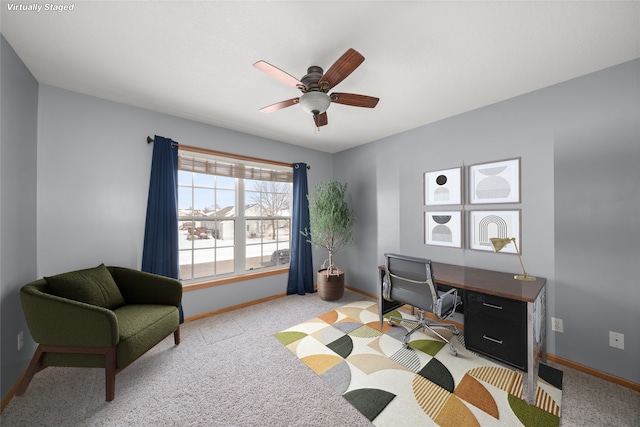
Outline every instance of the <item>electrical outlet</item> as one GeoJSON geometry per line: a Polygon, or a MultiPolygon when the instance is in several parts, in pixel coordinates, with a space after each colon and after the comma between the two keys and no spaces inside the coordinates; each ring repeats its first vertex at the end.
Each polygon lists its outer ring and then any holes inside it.
{"type": "Polygon", "coordinates": [[[551,316],[552,327],[552,331],[563,333],[563,320],[558,318],[552,317],[551,316]]]}
{"type": "Polygon", "coordinates": [[[17,336],[17,349],[20,350],[22,349],[23,345],[23,331],[20,331],[18,335],[17,336]]]}
{"type": "Polygon", "coordinates": [[[624,334],[615,332],[609,331],[609,345],[612,347],[624,350],[624,334]]]}

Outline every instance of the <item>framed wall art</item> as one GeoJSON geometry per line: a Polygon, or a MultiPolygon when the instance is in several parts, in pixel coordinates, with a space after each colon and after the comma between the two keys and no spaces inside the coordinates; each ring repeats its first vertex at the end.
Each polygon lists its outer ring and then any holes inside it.
{"type": "Polygon", "coordinates": [[[427,172],[424,175],[424,205],[458,205],[462,204],[462,167],[458,167],[449,169],[427,172]]]}
{"type": "MultiPolygon", "coordinates": [[[[518,248],[522,251],[521,242],[521,210],[505,210],[501,211],[481,210],[469,211],[469,249],[495,252],[490,239],[494,237],[505,238],[515,237],[518,248]]],[[[508,245],[499,253],[507,253],[516,254],[514,245],[508,245]]]]}
{"type": "Polygon", "coordinates": [[[520,203],[520,158],[515,158],[495,162],[470,165],[468,170],[469,186],[469,204],[514,203],[520,203]]]}
{"type": "Polygon", "coordinates": [[[430,212],[425,212],[425,244],[432,245],[458,248],[462,248],[462,215],[461,211],[432,211],[430,212]]]}

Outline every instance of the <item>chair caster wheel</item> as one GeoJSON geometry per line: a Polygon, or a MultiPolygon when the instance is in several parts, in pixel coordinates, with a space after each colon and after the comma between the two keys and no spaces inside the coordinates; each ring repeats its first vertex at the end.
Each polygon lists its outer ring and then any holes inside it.
{"type": "Polygon", "coordinates": [[[451,355],[456,356],[457,356],[458,352],[457,351],[454,347],[451,346],[449,352],[451,355]]]}
{"type": "Polygon", "coordinates": [[[393,327],[395,326],[395,323],[392,321],[388,321],[388,324],[393,327]]]}

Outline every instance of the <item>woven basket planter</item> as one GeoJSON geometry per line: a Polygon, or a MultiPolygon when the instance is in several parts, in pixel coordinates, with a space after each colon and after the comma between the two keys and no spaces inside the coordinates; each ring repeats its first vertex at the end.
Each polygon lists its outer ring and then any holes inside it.
{"type": "Polygon", "coordinates": [[[344,294],[344,279],[345,275],[343,270],[337,270],[337,274],[333,274],[327,275],[327,269],[322,269],[317,272],[317,288],[320,298],[326,301],[335,301],[341,299],[344,294]]]}

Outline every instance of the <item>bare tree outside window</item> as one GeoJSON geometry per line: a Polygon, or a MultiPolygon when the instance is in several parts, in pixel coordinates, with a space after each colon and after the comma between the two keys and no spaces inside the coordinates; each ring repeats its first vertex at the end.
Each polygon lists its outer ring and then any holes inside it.
{"type": "Polygon", "coordinates": [[[260,207],[260,216],[268,218],[267,220],[270,224],[267,231],[268,237],[274,239],[278,236],[278,228],[289,227],[289,221],[279,221],[278,217],[289,214],[290,210],[290,202],[291,184],[287,183],[268,181],[252,181],[247,190],[247,197],[246,202],[248,206],[256,205],[260,207]]]}

